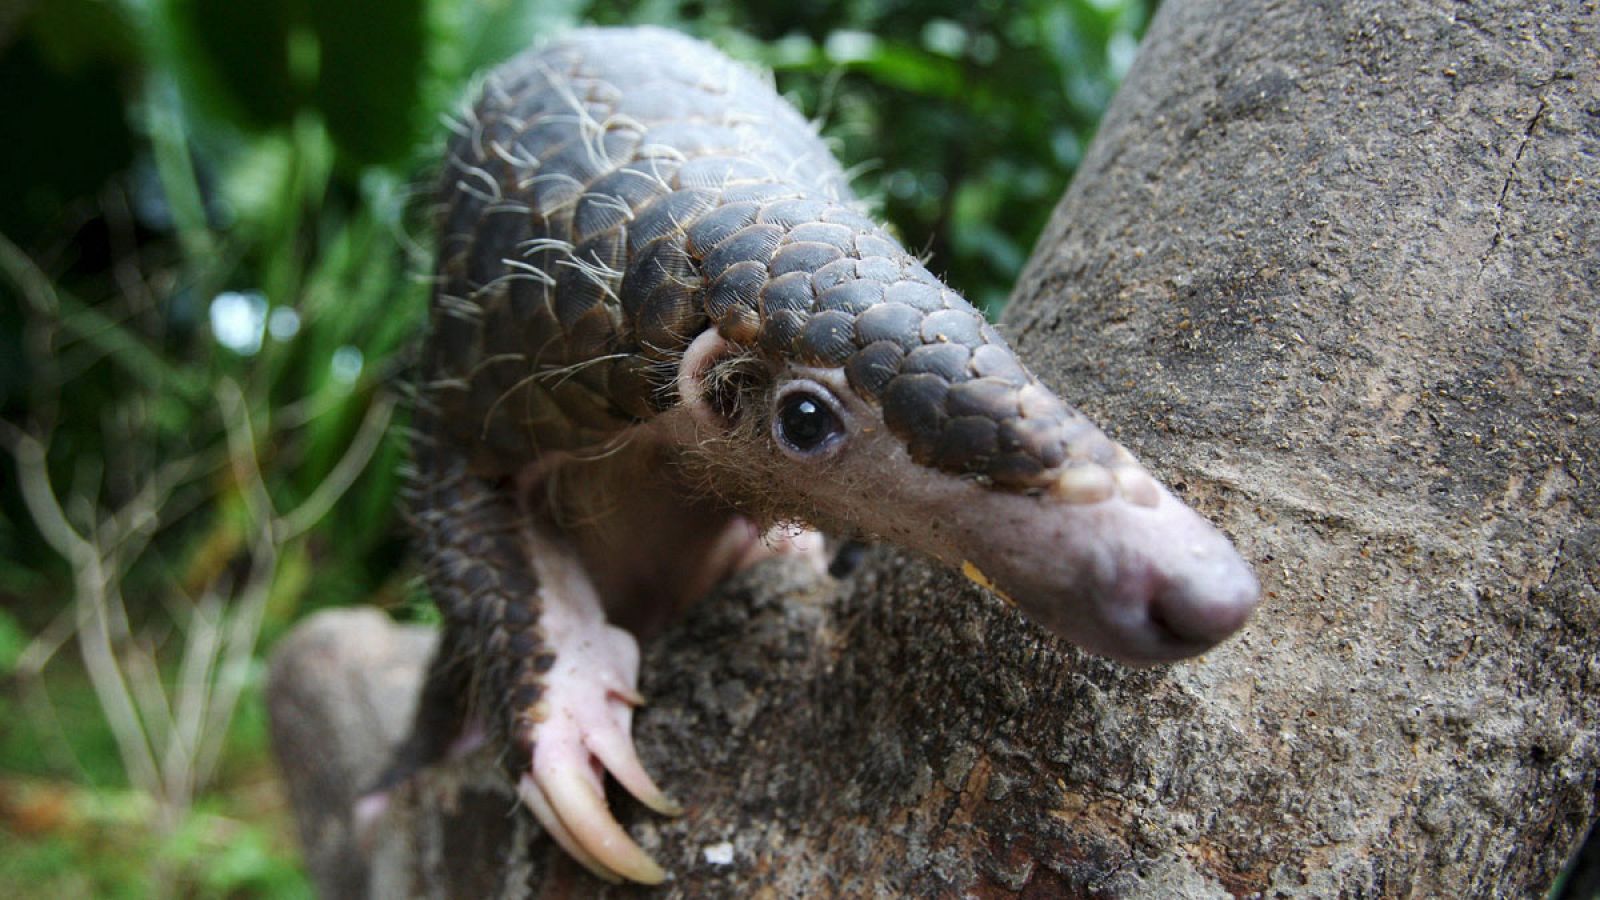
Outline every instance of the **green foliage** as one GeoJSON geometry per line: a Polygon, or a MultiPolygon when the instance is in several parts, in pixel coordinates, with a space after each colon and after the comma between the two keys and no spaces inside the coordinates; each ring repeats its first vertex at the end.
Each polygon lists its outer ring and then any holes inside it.
{"type": "Polygon", "coordinates": [[[240,3],[225,0],[174,0],[168,7],[172,30],[165,37],[185,42],[171,51],[172,59],[197,86],[209,102],[227,104],[225,111],[242,124],[258,128],[287,125],[307,98],[303,72],[296,72],[290,46],[296,16],[292,5],[278,2],[240,3]]]}
{"type": "Polygon", "coordinates": [[[12,790],[19,807],[49,829],[42,834],[8,834],[0,829],[8,844],[0,856],[0,890],[12,896],[64,898],[143,898],[175,893],[173,885],[183,885],[182,895],[197,898],[261,897],[266,898],[311,898],[311,889],[292,852],[290,836],[282,830],[281,809],[258,809],[234,802],[230,808],[217,801],[192,811],[165,838],[140,826],[151,813],[145,798],[128,792],[67,790],[36,783],[12,790]],[[265,813],[273,816],[265,823],[250,820],[265,813]]]}
{"type": "MultiPolygon", "coordinates": [[[[65,13],[68,2],[39,5],[44,12],[31,18],[11,45],[0,50],[0,122],[27,123],[27,127],[7,127],[0,176],[0,233],[31,239],[59,212],[98,190],[102,184],[131,163],[134,141],[122,114],[123,102],[116,85],[128,50],[112,38],[102,37],[107,28],[100,13],[83,16],[83,29],[74,29],[65,13]]],[[[0,389],[18,376],[0,362],[0,389]]]]}
{"type": "Polygon", "coordinates": [[[344,0],[334,3],[286,0],[240,3],[229,0],[173,0],[166,9],[170,23],[170,38],[180,42],[175,61],[214,110],[253,130],[285,127],[306,110],[319,114],[332,138],[354,163],[394,162],[411,152],[416,131],[425,47],[425,4],[420,0],[344,0]]]}
{"type": "Polygon", "coordinates": [[[858,162],[858,190],[880,202],[884,213],[912,246],[925,246],[935,267],[977,303],[997,313],[1049,214],[1075,168],[1118,77],[1127,64],[1145,15],[1142,4],[1113,2],[945,3],[845,4],[817,20],[811,7],[772,12],[785,29],[766,42],[737,44],[751,58],[776,68],[783,88],[821,116],[845,159],[858,162]]]}
{"type": "Polygon", "coordinates": [[[0,679],[4,678],[14,670],[27,642],[27,636],[17,619],[4,609],[0,609],[0,679]]]}
{"type": "Polygon", "coordinates": [[[315,607],[369,601],[421,618],[395,514],[404,447],[398,414],[411,344],[427,308],[427,189],[445,114],[460,104],[473,73],[575,23],[659,24],[691,31],[776,72],[779,87],[819,121],[857,173],[856,187],[973,300],[998,309],[1083,150],[1148,13],[1139,0],[776,2],[772,0],[475,0],[38,0],[0,14],[0,117],[13,125],[0,151],[0,405],[0,890],[55,896],[304,896],[280,799],[259,797],[266,774],[261,648],[315,607]]]}

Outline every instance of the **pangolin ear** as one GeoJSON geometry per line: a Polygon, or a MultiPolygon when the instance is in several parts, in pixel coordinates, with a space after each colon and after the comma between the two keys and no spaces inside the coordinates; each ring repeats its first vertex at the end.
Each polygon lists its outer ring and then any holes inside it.
{"type": "Polygon", "coordinates": [[[722,337],[715,328],[708,328],[697,337],[685,351],[679,366],[676,384],[680,402],[700,427],[724,431],[736,424],[740,413],[737,385],[728,376],[727,370],[735,360],[745,355],[744,349],[722,337]]]}

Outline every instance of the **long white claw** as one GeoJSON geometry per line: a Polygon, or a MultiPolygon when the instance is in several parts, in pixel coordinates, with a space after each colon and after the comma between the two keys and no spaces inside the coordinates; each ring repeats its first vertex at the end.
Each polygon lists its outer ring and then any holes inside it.
{"type": "Polygon", "coordinates": [[[643,695],[636,689],[629,685],[618,682],[606,686],[609,695],[623,702],[629,707],[638,707],[644,705],[646,701],[643,695]]]}
{"type": "Polygon", "coordinates": [[[596,877],[611,883],[618,883],[622,880],[619,874],[607,868],[591,855],[574,837],[551,806],[543,791],[529,774],[525,774],[518,780],[517,791],[519,797],[533,812],[546,831],[566,853],[596,877]]]}
{"type": "Polygon", "coordinates": [[[599,865],[624,878],[646,884],[658,884],[665,880],[666,872],[647,855],[619,825],[608,809],[603,798],[587,780],[560,771],[548,773],[535,766],[534,777],[550,807],[570,833],[569,837],[583,848],[599,865]]]}
{"type": "Polygon", "coordinates": [[[631,795],[652,810],[663,815],[676,816],[683,812],[682,807],[666,795],[643,767],[638,757],[636,748],[625,727],[620,730],[603,730],[586,736],[585,744],[604,766],[631,795]]]}

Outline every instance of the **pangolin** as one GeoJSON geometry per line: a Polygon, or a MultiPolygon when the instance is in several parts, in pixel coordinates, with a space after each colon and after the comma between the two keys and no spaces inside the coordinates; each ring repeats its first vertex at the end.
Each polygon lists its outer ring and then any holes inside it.
{"type": "Polygon", "coordinates": [[[618,825],[603,797],[605,772],[648,807],[670,815],[677,808],[640,765],[630,733],[639,655],[637,642],[734,570],[774,553],[821,559],[821,532],[882,538],[949,564],[1018,606],[1039,625],[1091,651],[1140,665],[1199,654],[1242,626],[1259,600],[1256,579],[1227,538],[1160,485],[1127,452],[1032,375],[992,325],[861,210],[840,167],[815,130],[760,75],[703,43],[657,28],[582,30],[493,70],[449,144],[439,188],[437,273],[416,404],[410,518],[444,627],[412,728],[382,786],[390,786],[474,734],[498,747],[522,798],[557,844],[598,877],[656,883],[666,874],[618,825]]]}

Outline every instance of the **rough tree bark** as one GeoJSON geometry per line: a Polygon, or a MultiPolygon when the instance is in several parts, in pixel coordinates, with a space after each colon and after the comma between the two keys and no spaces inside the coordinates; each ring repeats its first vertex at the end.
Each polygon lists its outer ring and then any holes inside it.
{"type": "MultiPolygon", "coordinates": [[[[638,739],[646,764],[689,810],[669,821],[615,798],[630,829],[674,874],[663,893],[701,895],[1526,896],[1545,890],[1595,818],[1600,766],[1600,368],[1600,16],[1594,3],[1168,1],[1007,311],[1011,334],[1035,368],[1224,527],[1257,565],[1270,599],[1244,634],[1195,663],[1135,672],[1064,647],[961,579],[884,551],[840,586],[773,563],[726,586],[647,651],[638,739]]],[[[353,866],[341,803],[378,764],[371,737],[351,738],[363,663],[332,664],[329,653],[385,654],[386,627],[348,615],[310,625],[281,649],[271,692],[278,742],[325,889],[444,895],[643,894],[645,889],[602,887],[554,852],[482,759],[432,773],[395,797],[397,812],[377,834],[371,873],[353,866]]],[[[421,666],[415,644],[400,644],[391,656],[421,666]]],[[[403,728],[404,704],[388,704],[391,734],[403,728]]]]}

